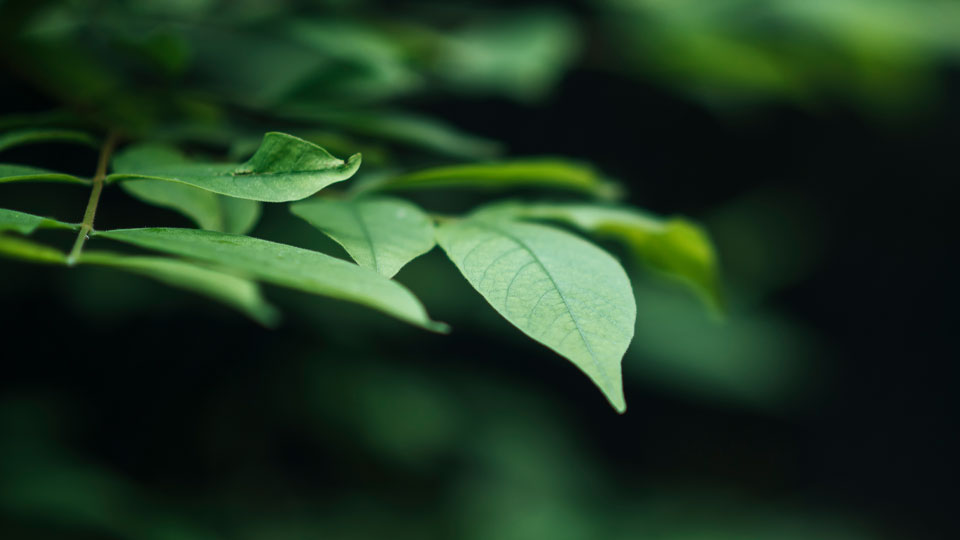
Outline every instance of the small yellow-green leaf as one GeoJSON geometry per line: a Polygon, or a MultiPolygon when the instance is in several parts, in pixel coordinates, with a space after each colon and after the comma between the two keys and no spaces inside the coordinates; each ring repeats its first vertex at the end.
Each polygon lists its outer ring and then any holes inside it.
{"type": "Polygon", "coordinates": [[[505,318],[530,337],[570,360],[594,382],[618,411],[623,412],[626,407],[622,388],[621,361],[634,333],[636,306],[630,282],[624,270],[614,258],[598,247],[568,232],[538,224],[476,217],[442,224],[437,229],[437,241],[471,285],[505,318]]]}
{"type": "Polygon", "coordinates": [[[567,190],[586,193],[599,198],[609,199],[619,196],[619,189],[617,185],[605,179],[592,167],[586,164],[561,159],[543,158],[437,167],[390,178],[373,187],[372,189],[472,188],[499,190],[521,187],[567,190]]]}
{"type": "Polygon", "coordinates": [[[226,163],[194,163],[186,162],[137,164],[136,169],[109,175],[108,181],[136,179],[152,179],[185,184],[220,194],[238,198],[270,202],[287,202],[305,198],[331,184],[351,177],[360,166],[360,155],[356,154],[345,161],[335,158],[320,146],[287,134],[271,132],[266,134],[258,150],[247,162],[239,165],[226,163]]]}
{"type": "Polygon", "coordinates": [[[662,218],[629,207],[612,207],[584,204],[551,204],[537,203],[527,204],[511,202],[493,205],[480,211],[479,214],[509,216],[515,218],[555,221],[568,224],[589,233],[622,241],[643,262],[660,273],[681,280],[695,291],[713,308],[722,310],[723,302],[719,277],[719,267],[714,247],[707,233],[703,228],[689,220],[677,217],[662,218]]]}
{"type": "Polygon", "coordinates": [[[279,319],[279,312],[262,297],[259,286],[255,282],[224,272],[171,258],[123,255],[106,252],[85,252],[80,259],[81,263],[115,268],[152,278],[165,284],[207,296],[239,311],[265,326],[274,326],[279,319]]]}
{"type": "Polygon", "coordinates": [[[430,320],[423,306],[410,291],[398,283],[360,266],[318,252],[244,236],[193,229],[153,228],[115,230],[96,233],[96,237],[103,237],[234,269],[264,281],[312,293],[357,303],[376,309],[404,321],[435,331],[446,331],[446,325],[430,320]]]}
{"type": "Polygon", "coordinates": [[[291,211],[328,235],[343,247],[359,265],[370,268],[387,277],[392,277],[407,263],[432,249],[435,244],[433,222],[417,205],[399,199],[378,197],[347,200],[318,199],[291,204],[291,211]]]}

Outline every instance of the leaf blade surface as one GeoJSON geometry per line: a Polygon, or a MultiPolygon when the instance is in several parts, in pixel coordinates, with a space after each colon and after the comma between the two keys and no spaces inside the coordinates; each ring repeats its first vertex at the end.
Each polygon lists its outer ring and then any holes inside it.
{"type": "Polygon", "coordinates": [[[633,336],[636,308],[631,286],[625,272],[616,260],[601,249],[567,232],[542,225],[506,220],[489,220],[474,218],[438,226],[438,242],[468,281],[501,315],[527,335],[570,360],[594,382],[618,411],[625,411],[620,363],[633,336]]]}
{"type": "Polygon", "coordinates": [[[434,226],[431,219],[414,204],[395,198],[376,197],[347,200],[318,199],[291,204],[291,211],[328,235],[343,247],[359,265],[370,268],[387,277],[392,277],[407,263],[432,249],[435,244],[434,226]]]}
{"type": "Polygon", "coordinates": [[[246,162],[240,165],[225,163],[160,162],[138,163],[135,170],[112,174],[107,178],[110,182],[134,179],[150,179],[184,184],[231,197],[268,202],[286,202],[303,199],[332,184],[350,178],[360,166],[361,157],[357,153],[345,161],[334,157],[320,146],[287,134],[272,132],[266,134],[256,153],[246,162]]]}
{"type": "Polygon", "coordinates": [[[262,297],[259,286],[253,281],[224,272],[175,259],[160,257],[123,255],[100,251],[84,252],[79,261],[80,263],[114,268],[151,278],[170,286],[190,291],[211,298],[239,311],[254,320],[268,327],[274,326],[279,318],[279,312],[262,297]]]}
{"type": "Polygon", "coordinates": [[[155,228],[151,229],[125,229],[99,232],[95,236],[108,238],[146,248],[223,266],[237,270],[271,283],[337,299],[350,301],[373,308],[404,321],[435,331],[444,331],[447,326],[429,319],[424,308],[411,292],[398,283],[385,278],[375,272],[325,254],[296,247],[244,236],[193,229],[155,228]]]}
{"type": "Polygon", "coordinates": [[[0,231],[12,230],[24,235],[29,235],[39,228],[76,230],[78,226],[43,217],[14,210],[0,208],[0,231]]]}

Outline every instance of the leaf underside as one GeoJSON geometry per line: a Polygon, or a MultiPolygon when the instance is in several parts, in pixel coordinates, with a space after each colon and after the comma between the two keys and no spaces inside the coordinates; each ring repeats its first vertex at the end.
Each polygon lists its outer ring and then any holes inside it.
{"type": "Polygon", "coordinates": [[[626,407],[623,395],[620,362],[633,336],[636,307],[630,283],[620,264],[603,250],[567,232],[542,225],[506,220],[474,219],[445,223],[438,227],[438,242],[468,281],[490,304],[496,311],[530,337],[570,360],[594,382],[618,411],[623,412],[626,407]]]}
{"type": "Polygon", "coordinates": [[[406,264],[415,258],[431,250],[435,244],[434,226],[431,219],[415,205],[400,199],[379,197],[348,200],[318,199],[291,204],[291,211],[325,233],[342,246],[359,265],[370,268],[387,277],[392,277],[406,264]]]}
{"type": "Polygon", "coordinates": [[[446,332],[446,325],[430,320],[422,304],[405,287],[380,275],[373,271],[322,253],[250,237],[193,229],[151,228],[102,231],[95,235],[153,250],[160,251],[227,267],[275,284],[329,297],[353,302],[373,308],[407,322],[435,331],[446,332]]]}

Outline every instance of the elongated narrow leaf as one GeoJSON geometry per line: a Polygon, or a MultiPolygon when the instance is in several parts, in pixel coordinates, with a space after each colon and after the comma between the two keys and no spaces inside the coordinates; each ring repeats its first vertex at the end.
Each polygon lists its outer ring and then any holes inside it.
{"type": "Polygon", "coordinates": [[[391,178],[378,185],[374,189],[464,188],[503,189],[522,187],[530,187],[578,191],[602,198],[614,198],[619,194],[618,186],[604,179],[590,165],[558,159],[530,159],[491,163],[470,164],[432,168],[391,178]]]}
{"type": "Polygon", "coordinates": [[[97,138],[83,131],[64,129],[21,129],[0,134],[0,151],[20,145],[50,142],[67,142],[76,143],[96,148],[99,144],[97,138]]]}
{"type": "Polygon", "coordinates": [[[291,204],[291,211],[328,235],[341,245],[359,265],[370,268],[387,277],[392,277],[407,263],[432,249],[435,244],[433,222],[420,208],[403,200],[379,197],[348,200],[332,200],[320,199],[291,204]]]}
{"type": "Polygon", "coordinates": [[[373,271],[321,253],[250,237],[193,229],[156,228],[152,229],[128,229],[98,232],[95,236],[108,238],[163,252],[174,254],[238,270],[268,282],[308,292],[354,302],[376,309],[402,320],[436,331],[444,331],[447,326],[430,320],[420,302],[405,287],[380,275],[373,271]]]}
{"type": "Polygon", "coordinates": [[[4,235],[0,235],[0,255],[8,258],[19,259],[37,263],[50,264],[66,264],[67,260],[67,255],[58,249],[37,243],[23,238],[4,235]]]}
{"type": "Polygon", "coordinates": [[[387,110],[368,112],[308,109],[302,108],[282,110],[281,114],[297,121],[309,120],[355,134],[402,144],[458,158],[473,159],[489,159],[502,153],[503,148],[498,142],[460,131],[454,127],[433,118],[387,110]]]}
{"type": "Polygon", "coordinates": [[[257,152],[245,164],[201,163],[153,163],[138,170],[112,174],[108,178],[108,182],[139,178],[181,183],[224,195],[245,199],[272,202],[287,202],[305,198],[331,184],[351,177],[360,165],[360,155],[356,154],[345,161],[334,157],[321,147],[290,135],[281,133],[267,133],[257,152]]]}
{"type": "Polygon", "coordinates": [[[230,274],[183,261],[169,258],[141,256],[132,256],[103,252],[87,252],[82,255],[80,263],[116,268],[151,278],[171,286],[195,292],[221,302],[239,311],[266,326],[274,326],[279,318],[279,312],[262,297],[259,286],[255,282],[230,274]]]}
{"type": "Polygon", "coordinates": [[[89,180],[71,175],[34,167],[28,166],[0,163],[0,183],[24,181],[34,181],[57,182],[80,184],[90,184],[89,180]]]}
{"type": "Polygon", "coordinates": [[[661,273],[682,280],[695,290],[711,306],[720,309],[723,304],[718,275],[719,271],[715,249],[706,232],[697,224],[682,218],[662,218],[630,208],[579,204],[535,204],[507,203],[497,205],[481,210],[481,214],[507,216],[519,218],[556,221],[568,224],[590,233],[619,240],[628,246],[640,260],[661,273]]]}
{"type": "Polygon", "coordinates": [[[12,230],[25,235],[29,235],[39,228],[62,229],[77,229],[78,226],[65,223],[52,219],[13,210],[5,209],[0,209],[0,231],[12,230]]]}
{"type": "Polygon", "coordinates": [[[591,378],[618,411],[625,411],[620,362],[634,334],[636,307],[630,283],[620,264],[606,252],[570,233],[547,226],[513,221],[475,218],[438,226],[438,242],[469,282],[500,314],[526,334],[570,360],[591,378]]]}
{"type": "MultiPolygon", "coordinates": [[[[244,234],[253,228],[259,218],[261,210],[259,202],[222,195],[188,185],[179,183],[145,179],[133,179],[121,182],[121,187],[131,195],[147,203],[172,209],[183,214],[205,229],[233,233],[244,234]]],[[[160,166],[189,163],[185,156],[173,147],[155,144],[144,144],[126,150],[117,156],[113,162],[114,171],[119,174],[160,166]]]]}

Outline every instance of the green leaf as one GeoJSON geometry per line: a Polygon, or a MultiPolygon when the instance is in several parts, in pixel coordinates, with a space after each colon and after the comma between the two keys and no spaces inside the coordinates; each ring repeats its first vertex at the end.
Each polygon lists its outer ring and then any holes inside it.
{"type": "Polygon", "coordinates": [[[435,244],[433,222],[420,208],[408,202],[392,198],[362,198],[351,200],[335,200],[319,199],[301,202],[291,205],[291,211],[324,232],[342,246],[359,265],[370,268],[387,277],[392,277],[407,263],[432,249],[435,244]]]}
{"type": "Polygon", "coordinates": [[[57,249],[21,238],[10,236],[0,235],[0,255],[11,258],[46,264],[67,264],[67,259],[66,254],[57,249]]]}
{"type": "Polygon", "coordinates": [[[345,162],[332,156],[324,149],[312,143],[287,134],[272,132],[266,134],[257,152],[245,163],[240,165],[212,163],[154,163],[134,171],[109,175],[108,181],[135,179],[150,179],[186,184],[219,194],[245,199],[272,202],[287,202],[305,198],[331,184],[351,177],[360,165],[360,154],[355,154],[345,162]]]}
{"type": "MultiPolygon", "coordinates": [[[[147,203],[173,209],[185,215],[204,229],[242,234],[251,230],[259,218],[261,209],[259,202],[225,196],[185,184],[155,180],[133,180],[125,180],[120,185],[126,192],[147,203]]],[[[161,145],[145,144],[128,149],[116,157],[113,162],[114,172],[121,174],[152,167],[189,162],[176,148],[161,145]]]]}
{"type": "Polygon", "coordinates": [[[517,187],[551,188],[582,192],[605,199],[618,197],[619,191],[618,185],[604,179],[589,165],[560,159],[548,159],[544,158],[438,167],[389,178],[372,189],[471,188],[494,189],[500,190],[517,187]]]}
{"type": "Polygon", "coordinates": [[[458,158],[473,159],[491,158],[501,154],[503,149],[501,145],[495,141],[461,131],[443,122],[429,117],[387,110],[381,110],[370,112],[320,110],[301,107],[285,109],[281,114],[297,121],[309,120],[356,134],[398,143],[458,158]]]}
{"type": "Polygon", "coordinates": [[[722,310],[723,302],[720,284],[717,256],[712,242],[704,229],[691,221],[679,217],[662,218],[627,207],[611,207],[583,204],[525,204],[512,202],[492,206],[482,210],[479,214],[509,216],[515,218],[547,220],[565,223],[598,236],[612,238],[622,242],[644,263],[664,275],[681,280],[690,287],[714,309],[722,310]]]}
{"type": "Polygon", "coordinates": [[[82,184],[90,184],[89,180],[71,175],[34,167],[19,165],[0,163],[0,183],[22,181],[43,181],[82,184]]]}
{"type": "Polygon", "coordinates": [[[619,263],[602,249],[570,233],[543,225],[476,217],[442,224],[438,228],[438,242],[468,281],[500,314],[526,334],[570,360],[594,381],[617,411],[623,412],[626,407],[623,395],[620,362],[634,334],[636,307],[629,279],[619,263]]]}
{"type": "Polygon", "coordinates": [[[12,230],[20,233],[26,235],[32,234],[37,228],[65,229],[76,230],[78,226],[61,222],[56,220],[8,209],[0,209],[0,231],[12,230]]]}
{"type": "Polygon", "coordinates": [[[380,275],[373,271],[321,253],[250,237],[194,229],[154,228],[102,231],[95,235],[155,250],[178,255],[235,269],[268,282],[312,293],[354,302],[376,309],[404,321],[435,331],[446,331],[446,325],[431,321],[421,303],[405,287],[380,275]]]}
{"type": "Polygon", "coordinates": [[[20,145],[49,142],[73,142],[96,148],[100,145],[97,138],[83,131],[63,129],[23,129],[0,134],[0,151],[20,145]]]}
{"type": "Polygon", "coordinates": [[[561,12],[550,10],[513,10],[509,16],[483,22],[447,36],[439,48],[436,63],[437,74],[465,93],[499,93],[522,101],[533,101],[543,96],[555,83],[574,59],[579,49],[579,38],[576,21],[561,12]]]}
{"type": "Polygon", "coordinates": [[[171,286],[184,289],[207,296],[239,311],[265,326],[273,326],[279,321],[279,312],[262,297],[259,286],[255,282],[224,272],[171,258],[123,255],[105,252],[85,252],[80,259],[80,263],[116,268],[151,278],[171,286]]]}

